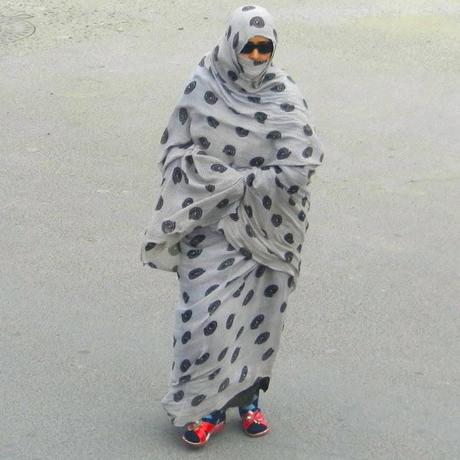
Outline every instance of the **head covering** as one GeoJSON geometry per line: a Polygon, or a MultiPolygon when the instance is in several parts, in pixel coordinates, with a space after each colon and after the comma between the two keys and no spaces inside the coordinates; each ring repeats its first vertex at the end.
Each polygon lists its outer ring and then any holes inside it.
{"type": "MultiPolygon", "coordinates": [[[[312,127],[307,103],[293,79],[273,63],[278,38],[273,19],[266,9],[253,5],[238,7],[227,18],[225,31],[215,47],[204,56],[186,81],[186,85],[172,113],[160,141],[165,150],[158,164],[163,176],[161,200],[147,233],[156,251],[160,251],[159,241],[169,246],[178,242],[187,231],[191,231],[197,225],[204,225],[221,220],[233,234],[240,236],[229,240],[233,245],[246,246],[251,253],[260,254],[259,262],[279,268],[279,264],[272,263],[277,257],[281,258],[287,271],[297,276],[300,265],[299,255],[306,222],[303,208],[308,201],[307,185],[316,167],[321,164],[323,157],[322,148],[312,127]],[[250,37],[260,35],[272,40],[274,49],[271,57],[266,65],[261,65],[261,74],[256,78],[246,76],[238,60],[238,54],[250,37]],[[188,203],[200,201],[199,219],[188,218],[188,203]],[[268,214],[251,211],[261,207],[262,199],[268,214]],[[225,193],[230,194],[224,206],[217,206],[225,197],[225,193]],[[254,190],[251,194],[245,193],[246,185],[254,190]],[[296,254],[290,250],[294,241],[297,248],[296,254]],[[243,176],[245,180],[245,190],[240,186],[243,176]]],[[[154,261],[144,256],[144,261],[154,261]]]]}
{"type": "Polygon", "coordinates": [[[233,11],[228,17],[226,23],[226,30],[213,51],[209,56],[209,62],[212,69],[222,84],[223,88],[229,87],[234,90],[244,93],[265,92],[271,88],[277,81],[281,82],[282,73],[277,72],[275,67],[272,63],[277,45],[277,34],[272,16],[265,8],[258,6],[243,6],[233,11]],[[273,45],[273,51],[270,57],[265,63],[257,65],[256,68],[260,68],[259,76],[256,78],[246,75],[239,54],[250,38],[257,35],[263,36],[272,41],[273,45]]]}

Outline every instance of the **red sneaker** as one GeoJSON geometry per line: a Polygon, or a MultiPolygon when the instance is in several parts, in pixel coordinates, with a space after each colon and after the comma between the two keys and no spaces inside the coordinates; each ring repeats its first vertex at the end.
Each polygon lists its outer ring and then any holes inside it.
{"type": "Polygon", "coordinates": [[[268,423],[265,418],[260,409],[258,408],[254,411],[249,411],[241,417],[242,421],[242,428],[245,433],[250,436],[253,437],[261,436],[267,434],[270,430],[268,423]]]}
{"type": "Polygon", "coordinates": [[[196,447],[202,446],[206,444],[212,434],[220,432],[224,428],[225,424],[225,419],[216,424],[211,423],[203,420],[196,422],[191,423],[186,426],[186,430],[182,437],[183,440],[189,445],[196,447]]]}

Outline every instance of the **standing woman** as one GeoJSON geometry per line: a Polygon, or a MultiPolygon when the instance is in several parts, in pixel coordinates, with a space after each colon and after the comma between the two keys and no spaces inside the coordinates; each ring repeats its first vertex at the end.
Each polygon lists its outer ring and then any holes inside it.
{"type": "Polygon", "coordinates": [[[141,261],[153,268],[177,273],[180,293],[175,313],[173,338],[174,356],[168,390],[161,402],[173,425],[186,427],[182,439],[192,446],[204,446],[211,434],[224,428],[227,407],[238,407],[243,431],[250,436],[261,436],[270,430],[258,403],[259,389],[267,390],[280,343],[289,295],[295,290],[301,264],[300,255],[308,223],[305,215],[309,208],[309,192],[307,186],[316,167],[322,163],[323,154],[309,119],[308,106],[293,79],[272,62],[278,41],[273,18],[265,8],[250,5],[237,8],[228,18],[224,34],[216,46],[203,57],[189,78],[161,139],[163,154],[158,163],[163,178],[157,202],[141,249],[141,261]]]}

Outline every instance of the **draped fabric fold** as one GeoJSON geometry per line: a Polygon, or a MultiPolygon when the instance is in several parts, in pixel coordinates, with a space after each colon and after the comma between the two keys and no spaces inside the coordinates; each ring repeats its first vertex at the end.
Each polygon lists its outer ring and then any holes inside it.
{"type": "Polygon", "coordinates": [[[275,269],[290,273],[293,285],[299,274],[301,263],[300,255],[308,224],[305,214],[308,210],[310,193],[307,189],[310,172],[304,167],[299,166],[283,167],[264,167],[253,172],[252,168],[245,176],[246,192],[243,196],[235,212],[229,214],[220,219],[217,228],[224,231],[227,239],[233,246],[241,248],[248,257],[252,257],[260,263],[275,269]]]}
{"type": "Polygon", "coordinates": [[[178,243],[187,234],[198,228],[215,223],[232,210],[234,205],[239,202],[244,194],[245,187],[244,176],[217,159],[207,155],[197,147],[193,146],[186,149],[180,149],[181,156],[175,155],[175,159],[169,161],[164,170],[164,178],[161,186],[157,203],[147,229],[141,251],[141,262],[155,268],[167,271],[177,271],[180,255],[180,247],[178,243]]]}

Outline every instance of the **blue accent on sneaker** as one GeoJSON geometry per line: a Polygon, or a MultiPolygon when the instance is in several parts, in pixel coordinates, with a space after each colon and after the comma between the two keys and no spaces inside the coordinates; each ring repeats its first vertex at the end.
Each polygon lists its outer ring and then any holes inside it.
{"type": "Polygon", "coordinates": [[[254,393],[251,403],[248,405],[239,407],[239,411],[240,417],[244,415],[249,411],[255,411],[258,407],[258,393],[256,393],[255,395],[254,393]]]}
{"type": "Polygon", "coordinates": [[[202,420],[209,422],[213,424],[216,424],[222,421],[225,416],[225,414],[224,412],[220,410],[216,410],[207,415],[203,417],[202,416],[202,420]]]}

